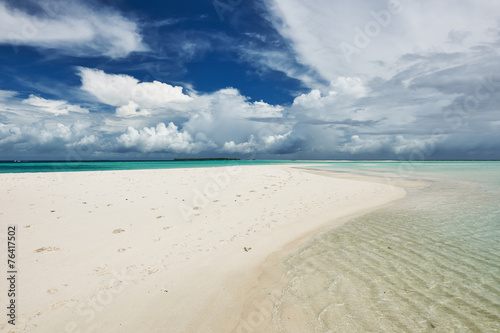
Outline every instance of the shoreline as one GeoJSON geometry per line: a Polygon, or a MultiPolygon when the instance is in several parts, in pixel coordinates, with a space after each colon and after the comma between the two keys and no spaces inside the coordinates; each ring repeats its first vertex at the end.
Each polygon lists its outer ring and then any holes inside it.
{"type": "Polygon", "coordinates": [[[297,169],[297,165],[241,166],[214,168],[138,170],[67,173],[0,174],[4,206],[1,218],[19,226],[21,240],[18,251],[23,268],[19,286],[19,331],[36,331],[84,332],[97,329],[109,332],[163,332],[167,326],[171,332],[196,332],[199,327],[209,328],[213,331],[230,331],[246,320],[242,300],[255,286],[263,266],[276,262],[321,231],[342,224],[351,217],[365,213],[404,196],[406,192],[400,188],[380,183],[324,176],[297,169]]]}

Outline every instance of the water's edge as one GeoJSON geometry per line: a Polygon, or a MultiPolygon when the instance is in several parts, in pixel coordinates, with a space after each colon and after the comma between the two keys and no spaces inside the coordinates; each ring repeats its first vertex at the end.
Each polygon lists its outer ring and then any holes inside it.
{"type": "MultiPolygon", "coordinates": [[[[478,170],[476,165],[469,172],[469,177],[464,177],[464,168],[447,173],[442,170],[414,174],[410,177],[391,178],[407,190],[409,196],[373,212],[354,218],[340,227],[322,232],[284,258],[277,267],[272,264],[277,258],[270,258],[260,277],[261,288],[252,291],[242,318],[253,316],[253,332],[363,332],[372,331],[401,332],[455,331],[464,332],[500,332],[500,262],[497,255],[500,251],[500,178],[496,169],[478,170]],[[478,182],[477,173],[488,182],[478,182]],[[409,186],[414,179],[422,180],[413,186],[409,186]]],[[[368,170],[354,170],[362,174],[368,170]]]]}

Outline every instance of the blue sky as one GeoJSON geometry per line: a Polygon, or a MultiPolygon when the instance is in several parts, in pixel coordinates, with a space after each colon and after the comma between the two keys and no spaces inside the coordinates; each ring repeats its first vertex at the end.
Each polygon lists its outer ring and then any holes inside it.
{"type": "Polygon", "coordinates": [[[385,159],[408,160],[453,159],[500,159],[500,2],[475,0],[429,2],[413,0],[361,0],[345,1],[323,0],[215,0],[156,1],[110,0],[106,1],[0,0],[0,160],[23,159],[83,160],[88,159],[168,159],[176,157],[228,157],[270,159],[385,159]]]}

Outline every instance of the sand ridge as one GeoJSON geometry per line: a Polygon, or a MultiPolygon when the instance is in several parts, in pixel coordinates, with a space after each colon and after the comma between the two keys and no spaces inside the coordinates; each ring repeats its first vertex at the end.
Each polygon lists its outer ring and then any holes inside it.
{"type": "Polygon", "coordinates": [[[142,170],[0,175],[1,197],[0,219],[19,228],[19,302],[18,325],[13,329],[2,322],[1,331],[32,332],[208,332],[212,329],[233,329],[239,320],[237,316],[223,318],[224,313],[237,312],[240,301],[234,291],[238,284],[237,276],[250,276],[269,255],[284,248],[290,243],[339,218],[378,206],[404,196],[404,189],[379,183],[328,177],[289,167],[275,165],[188,169],[142,170]]]}

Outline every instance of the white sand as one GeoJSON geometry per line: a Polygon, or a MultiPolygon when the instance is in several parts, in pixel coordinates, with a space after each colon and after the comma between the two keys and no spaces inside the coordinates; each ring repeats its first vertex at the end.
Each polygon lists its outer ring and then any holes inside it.
{"type": "MultiPolygon", "coordinates": [[[[245,166],[220,168],[22,174],[0,174],[0,238],[4,255],[8,223],[17,225],[18,304],[16,327],[6,324],[6,315],[0,322],[0,332],[221,332],[233,330],[238,326],[245,287],[256,275],[256,271],[269,255],[283,250],[288,245],[322,228],[341,223],[343,217],[368,210],[405,196],[403,189],[380,183],[328,177],[284,166],[245,166]]],[[[3,301],[8,282],[2,279],[0,285],[3,301]]],[[[3,257],[1,269],[6,270],[3,257]]]]}

